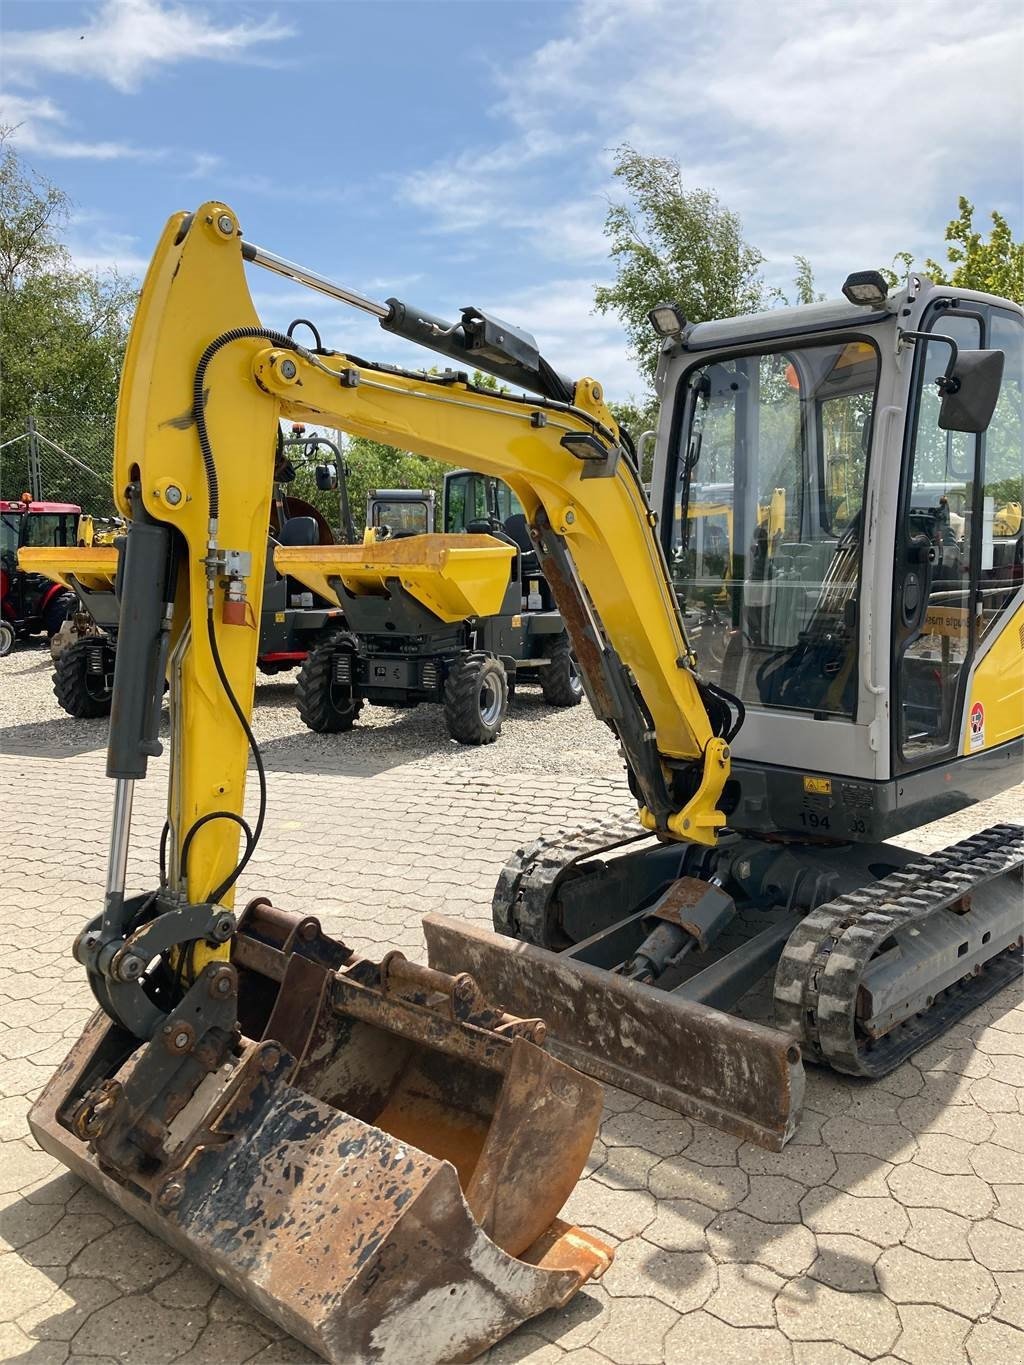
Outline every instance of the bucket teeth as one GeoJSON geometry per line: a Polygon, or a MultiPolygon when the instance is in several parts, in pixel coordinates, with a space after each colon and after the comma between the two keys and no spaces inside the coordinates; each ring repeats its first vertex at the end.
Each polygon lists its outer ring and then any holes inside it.
{"type": "Polygon", "coordinates": [[[242,1035],[215,1067],[189,1070],[159,1037],[130,1052],[123,1032],[98,1012],[34,1107],[29,1121],[39,1144],[130,1214],[331,1362],[444,1361],[470,1360],[522,1322],[568,1300],[587,1279],[602,1274],[612,1259],[607,1245],[557,1218],[587,1159],[601,1112],[602,1088],[536,1046],[537,1031],[487,1003],[474,982],[391,958],[377,965],[320,934],[319,924],[263,906],[248,912],[233,947],[242,1035]],[[154,1082],[166,1064],[167,1086],[154,1082]]]}

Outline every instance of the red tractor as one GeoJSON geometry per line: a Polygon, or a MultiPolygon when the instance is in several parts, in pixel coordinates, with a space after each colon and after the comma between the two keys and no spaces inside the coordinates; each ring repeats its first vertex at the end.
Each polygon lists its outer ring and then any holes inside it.
{"type": "Polygon", "coordinates": [[[18,565],[18,551],[24,546],[76,546],[78,523],[82,508],[70,503],[36,502],[26,493],[18,500],[0,500],[0,656],[8,654],[16,641],[44,631],[49,639],[57,632],[63,621],[78,608],[76,594],[40,575],[24,571],[18,565]]]}

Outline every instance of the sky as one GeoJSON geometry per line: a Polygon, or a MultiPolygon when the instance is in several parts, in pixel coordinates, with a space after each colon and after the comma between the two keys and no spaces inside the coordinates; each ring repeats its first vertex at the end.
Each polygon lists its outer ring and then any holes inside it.
{"type": "MultiPolygon", "coordinates": [[[[215,198],[232,205],[249,239],[377,299],[395,295],[439,316],[455,317],[460,306],[480,306],[534,333],[557,370],[600,377],[613,398],[641,392],[619,325],[593,312],[593,285],[613,278],[602,222],[617,187],[611,172],[616,145],[678,159],[687,185],[711,189],[741,218],[746,239],[764,253],[767,281],[792,294],[793,256],[809,257],[820,289],[834,296],[849,271],[888,265],[898,251],[941,258],[944,227],[966,193],[983,221],[998,208],[1023,235],[1024,7],[1016,0],[507,0],[290,0],[283,4],[153,0],[3,0],[0,114],[28,164],[70,193],[75,206],[66,241],[79,263],[140,277],[168,215],[215,198]]],[[[320,321],[326,343],[377,359],[422,364],[425,358],[380,331],[373,320],[256,270],[249,283],[264,323],[280,327],[299,314],[320,321]]]]}

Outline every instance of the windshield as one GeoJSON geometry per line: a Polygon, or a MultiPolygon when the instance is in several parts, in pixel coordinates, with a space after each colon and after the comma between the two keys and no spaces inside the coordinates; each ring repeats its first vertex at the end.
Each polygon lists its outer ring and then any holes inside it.
{"type": "Polygon", "coordinates": [[[684,380],[688,414],[677,455],[668,560],[702,676],[740,696],[747,705],[804,709],[828,714],[853,715],[856,695],[856,603],[860,566],[860,518],[878,367],[877,352],[869,342],[844,340],[753,355],[719,357],[690,371],[684,380]]]}
{"type": "Polygon", "coordinates": [[[394,535],[411,535],[427,533],[430,529],[428,506],[425,501],[375,500],[372,509],[372,525],[376,527],[387,526],[394,535]]]}
{"type": "Polygon", "coordinates": [[[4,512],[2,516],[2,550],[14,553],[21,545],[40,546],[62,546],[76,543],[76,518],[70,513],[16,513],[4,512]]]}
{"type": "MultiPolygon", "coordinates": [[[[526,519],[522,505],[517,497],[504,482],[496,478],[473,473],[460,473],[447,477],[445,485],[444,520],[446,533],[460,533],[466,531],[470,524],[477,523],[475,530],[500,529],[518,542],[526,532],[526,519]]],[[[521,548],[529,548],[528,538],[521,548]]]]}

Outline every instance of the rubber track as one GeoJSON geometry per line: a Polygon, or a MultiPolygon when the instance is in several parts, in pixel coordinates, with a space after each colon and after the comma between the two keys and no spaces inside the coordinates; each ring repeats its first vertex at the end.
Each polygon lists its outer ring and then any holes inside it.
{"type": "Polygon", "coordinates": [[[604,821],[578,830],[543,837],[517,851],[506,863],[499,877],[492,901],[492,919],[496,930],[544,948],[556,949],[564,945],[552,940],[551,909],[558,884],[569,870],[584,859],[652,836],[639,826],[636,816],[604,821]]]}
{"type": "Polygon", "coordinates": [[[811,912],[794,930],[778,963],[775,986],[775,1024],[800,1038],[805,1054],[846,1073],[868,1077],[882,1076],[1020,974],[1020,950],[1011,947],[991,958],[978,975],[971,975],[939,993],[929,1009],[898,1025],[867,1048],[856,1032],[855,1015],[858,989],[868,963],[885,939],[946,909],[979,886],[1024,866],[1024,827],[1002,823],[929,856],[923,856],[875,884],[838,897],[811,912]]]}

